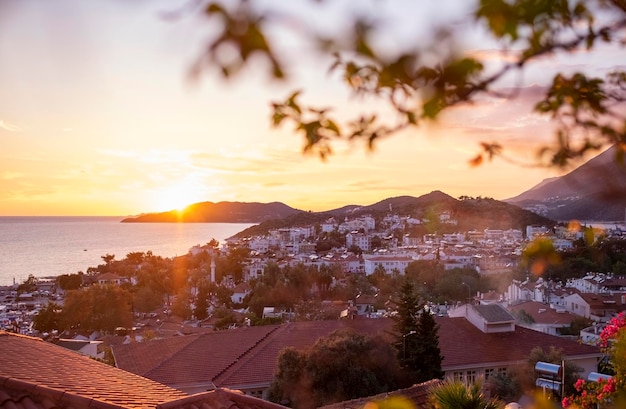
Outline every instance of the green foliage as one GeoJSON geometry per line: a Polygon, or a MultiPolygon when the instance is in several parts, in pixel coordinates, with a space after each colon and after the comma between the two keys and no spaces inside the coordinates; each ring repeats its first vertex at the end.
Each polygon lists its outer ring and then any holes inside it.
{"type": "Polygon", "coordinates": [[[78,289],[82,285],[83,279],[83,273],[78,273],[76,274],[64,274],[57,277],[56,281],[58,285],[61,289],[66,291],[70,290],[74,290],[78,289]]]}
{"type": "Polygon", "coordinates": [[[270,399],[276,402],[286,403],[295,408],[313,408],[328,404],[394,390],[398,385],[399,373],[393,350],[384,340],[355,333],[350,330],[338,330],[326,337],[320,338],[312,348],[306,351],[299,351],[293,348],[288,348],[282,351],[279,356],[276,376],[270,388],[270,399]]]}
{"type": "Polygon", "coordinates": [[[191,319],[193,312],[191,308],[191,295],[189,289],[182,289],[176,296],[172,304],[172,314],[176,316],[180,317],[185,320],[191,319]]]}
{"type": "Polygon", "coordinates": [[[516,318],[520,321],[519,322],[527,324],[531,324],[536,323],[534,319],[526,310],[522,309],[515,313],[516,318]]]}
{"type": "MultiPolygon", "coordinates": [[[[235,2],[212,2],[205,10],[205,16],[222,24],[192,68],[195,77],[211,62],[227,79],[250,63],[254,54],[267,63],[271,77],[281,80],[287,77],[288,65],[280,55],[280,44],[265,34],[277,26],[287,32],[297,29],[297,35],[316,45],[321,59],[332,59],[331,69],[342,77],[347,90],[357,95],[373,97],[382,103],[380,111],[392,111],[395,115],[366,112],[343,121],[327,107],[309,106],[302,101],[304,92],[300,90],[290,93],[284,100],[272,103],[272,125],[277,126],[288,124],[304,139],[304,152],[314,152],[324,159],[332,154],[335,141],[362,141],[370,150],[380,139],[435,120],[452,107],[478,101],[490,96],[513,98],[501,91],[503,80],[518,76],[538,62],[568,53],[586,52],[590,54],[607,46],[622,47],[626,29],[626,7],[622,1],[591,0],[587,1],[480,0],[473,10],[474,23],[471,27],[486,33],[497,45],[504,58],[495,66],[489,56],[466,53],[460,46],[464,33],[455,25],[432,26],[433,40],[424,42],[414,41],[392,49],[373,40],[399,22],[392,19],[379,18],[376,22],[367,20],[359,12],[348,16],[340,35],[333,37],[309,25],[307,19],[293,15],[276,19],[275,10],[255,8],[246,0],[235,2]],[[232,53],[222,52],[227,46],[232,53]],[[225,61],[224,54],[233,57],[225,61]]],[[[540,162],[553,166],[566,166],[571,160],[603,146],[626,142],[624,130],[625,116],[616,107],[626,100],[626,72],[616,65],[608,74],[595,72],[555,73],[550,87],[536,100],[534,112],[549,117],[554,123],[554,142],[538,147],[540,162]]],[[[479,164],[496,156],[504,156],[502,143],[497,141],[479,142],[480,150],[470,163],[479,164]]],[[[624,156],[622,147],[617,156],[624,156]]]]}
{"type": "Polygon", "coordinates": [[[133,302],[133,307],[136,312],[151,312],[158,308],[162,306],[162,296],[154,291],[152,288],[145,286],[146,287],[141,287],[134,293],[133,302]]]}
{"type": "Polygon", "coordinates": [[[569,327],[560,329],[560,335],[571,335],[578,336],[580,335],[580,331],[590,326],[594,323],[591,319],[579,316],[579,317],[574,318],[571,322],[569,327]]]}
{"type": "Polygon", "coordinates": [[[433,379],[442,377],[441,365],[443,358],[439,350],[438,327],[431,314],[427,311],[414,290],[414,286],[412,280],[406,279],[399,292],[399,297],[397,309],[398,314],[394,318],[394,327],[396,334],[395,346],[400,364],[407,373],[412,382],[418,383],[433,379]]]}
{"type": "Polygon", "coordinates": [[[84,332],[101,331],[111,333],[118,327],[124,327],[128,328],[132,326],[132,295],[126,290],[114,285],[95,285],[67,292],[62,311],[62,320],[65,328],[72,328],[84,332]]]}
{"type": "Polygon", "coordinates": [[[443,358],[439,346],[438,327],[431,313],[424,308],[419,316],[417,333],[415,337],[417,341],[417,357],[419,357],[420,362],[417,368],[417,373],[416,382],[424,382],[433,379],[442,378],[444,374],[441,368],[443,358]]]}
{"type": "Polygon", "coordinates": [[[209,290],[208,285],[199,285],[198,291],[195,304],[195,308],[193,314],[197,320],[205,320],[208,316],[208,304],[207,300],[209,295],[209,290]]]}
{"type": "Polygon", "coordinates": [[[215,329],[219,330],[226,329],[234,324],[241,324],[243,321],[243,319],[230,310],[225,308],[219,308],[214,311],[213,316],[215,319],[215,324],[214,322],[215,329]]]}
{"type": "Polygon", "coordinates": [[[504,403],[496,399],[486,397],[483,393],[481,383],[475,383],[468,386],[458,381],[446,380],[432,389],[430,397],[430,401],[433,408],[438,409],[499,409],[504,408],[504,403]]]}
{"type": "Polygon", "coordinates": [[[489,396],[496,397],[501,400],[507,402],[518,401],[522,393],[522,392],[518,377],[513,374],[496,373],[489,377],[485,382],[485,390],[489,391],[489,396]]]}
{"type": "Polygon", "coordinates": [[[49,303],[34,317],[33,322],[33,328],[41,332],[51,332],[54,330],[59,330],[59,331],[63,329],[63,319],[62,310],[60,306],[55,303],[49,303]]]}
{"type": "Polygon", "coordinates": [[[35,275],[29,274],[28,278],[18,285],[17,291],[18,295],[24,293],[29,293],[37,290],[37,282],[38,282],[37,278],[33,276],[35,275]]]}
{"type": "Polygon", "coordinates": [[[544,351],[539,345],[531,351],[528,361],[528,368],[526,374],[526,382],[534,385],[534,368],[536,363],[540,361],[560,365],[564,362],[565,366],[564,370],[565,374],[565,395],[571,395],[574,391],[574,385],[583,369],[566,360],[564,361],[563,351],[552,347],[547,351],[544,351]]]}

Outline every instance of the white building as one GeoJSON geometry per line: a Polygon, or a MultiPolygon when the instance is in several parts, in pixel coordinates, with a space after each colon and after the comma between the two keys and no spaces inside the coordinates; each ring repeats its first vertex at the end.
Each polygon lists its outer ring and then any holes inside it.
{"type": "Polygon", "coordinates": [[[370,275],[374,273],[377,267],[382,267],[388,275],[396,271],[403,275],[408,264],[414,261],[413,257],[405,255],[364,255],[363,257],[365,274],[370,275]]]}

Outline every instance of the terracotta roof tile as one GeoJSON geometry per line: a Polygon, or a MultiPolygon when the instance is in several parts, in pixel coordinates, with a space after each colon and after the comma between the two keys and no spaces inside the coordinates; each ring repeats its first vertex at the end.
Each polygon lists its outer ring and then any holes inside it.
{"type": "Polygon", "coordinates": [[[197,335],[116,346],[112,348],[118,367],[138,374],[168,385],[178,385],[195,382],[199,379],[207,381],[217,377],[238,359],[252,349],[272,332],[278,329],[278,326],[261,326],[257,327],[245,327],[234,330],[218,331],[197,335]]]}
{"type": "Polygon", "coordinates": [[[21,400],[23,396],[27,396],[39,407],[41,402],[47,400],[55,402],[54,406],[78,408],[93,407],[103,408],[108,407],[141,408],[153,407],[159,403],[184,396],[184,393],[158,383],[96,361],[61,347],[33,338],[0,332],[0,389],[12,396],[11,400],[6,400],[0,407],[7,408],[17,405],[17,409],[27,409],[24,405],[31,406],[30,402],[21,400]]]}
{"type": "Polygon", "coordinates": [[[220,389],[191,396],[169,387],[93,360],[76,353],[35,338],[0,332],[0,409],[138,409],[142,408],[159,409],[284,409],[284,407],[264,400],[244,395],[238,391],[220,389]]]}
{"type": "Polygon", "coordinates": [[[569,325],[577,316],[572,314],[568,311],[558,312],[546,305],[535,301],[526,301],[509,307],[510,310],[514,312],[524,311],[533,318],[534,322],[539,324],[569,325]]]}
{"type": "Polygon", "coordinates": [[[442,367],[450,369],[458,367],[473,366],[484,364],[488,366],[502,362],[526,361],[532,349],[539,346],[546,350],[551,346],[562,349],[565,356],[601,355],[597,347],[577,343],[577,342],[524,328],[517,326],[513,332],[484,333],[477,328],[464,318],[449,318],[445,317],[435,319],[439,325],[439,343],[443,358],[442,367]]]}
{"type": "MultiPolygon", "coordinates": [[[[357,319],[329,321],[295,322],[269,327],[256,327],[237,329],[196,336],[192,343],[171,355],[159,368],[148,371],[144,375],[156,381],[173,385],[170,381],[194,383],[211,382],[218,387],[241,388],[251,385],[269,385],[274,375],[278,356],[281,350],[289,346],[301,349],[309,348],[320,338],[339,328],[352,328],[359,333],[371,335],[393,333],[393,321],[389,319],[357,319]],[[184,375],[174,375],[173,372],[184,372],[184,375]]],[[[598,348],[516,326],[515,332],[483,333],[464,318],[437,317],[436,321],[439,325],[439,341],[443,359],[442,366],[445,371],[466,366],[495,365],[500,363],[525,362],[531,350],[538,345],[547,350],[551,345],[563,349],[565,356],[601,356],[598,348]]],[[[149,355],[157,341],[115,347],[117,358],[123,348],[144,350],[122,356],[130,358],[149,355]]],[[[123,367],[133,365],[125,362],[117,362],[123,367]]]]}

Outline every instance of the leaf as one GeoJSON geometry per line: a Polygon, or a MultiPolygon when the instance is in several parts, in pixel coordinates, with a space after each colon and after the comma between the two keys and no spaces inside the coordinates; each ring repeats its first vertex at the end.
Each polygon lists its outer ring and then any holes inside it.
{"type": "Polygon", "coordinates": [[[227,14],[223,7],[219,4],[214,2],[212,2],[205,8],[205,11],[208,15],[218,13],[226,15],[227,14]]]}
{"type": "Polygon", "coordinates": [[[276,127],[282,123],[282,122],[287,116],[285,113],[277,111],[275,111],[272,118],[272,122],[274,127],[276,127]]]}
{"type": "Polygon", "coordinates": [[[333,121],[329,119],[327,119],[326,122],[326,128],[330,130],[334,133],[339,136],[341,133],[339,128],[337,124],[333,121]]]}

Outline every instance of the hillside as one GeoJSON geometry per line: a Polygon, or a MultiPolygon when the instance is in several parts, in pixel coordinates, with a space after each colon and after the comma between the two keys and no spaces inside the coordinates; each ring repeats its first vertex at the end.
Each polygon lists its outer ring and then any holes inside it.
{"type": "Polygon", "coordinates": [[[567,220],[576,219],[590,221],[617,221],[624,220],[626,207],[626,164],[616,161],[616,149],[612,147],[564,176],[545,180],[529,190],[515,197],[505,200],[505,202],[514,204],[524,208],[542,209],[547,217],[556,220],[567,220]]]}
{"type": "Polygon", "coordinates": [[[394,214],[432,221],[422,227],[427,230],[435,230],[441,233],[473,230],[518,228],[522,230],[528,225],[553,225],[554,221],[520,208],[514,205],[488,198],[466,198],[458,200],[440,191],[435,191],[419,197],[405,196],[389,198],[367,206],[348,206],[323,212],[303,212],[291,215],[282,219],[270,220],[251,227],[237,234],[236,237],[242,237],[266,234],[269,230],[286,227],[302,226],[324,222],[333,216],[338,223],[346,217],[357,217],[363,215],[371,215],[379,223],[385,215],[394,214]],[[443,212],[448,212],[451,218],[457,221],[457,224],[439,223],[438,216],[443,212]]]}
{"type": "Polygon", "coordinates": [[[276,202],[269,203],[223,202],[214,203],[212,202],[202,202],[188,206],[182,211],[173,210],[167,212],[143,214],[138,216],[124,219],[122,222],[127,223],[136,222],[167,223],[174,222],[197,223],[259,223],[267,220],[284,218],[296,214],[305,212],[290,207],[282,203],[276,202]]]}

